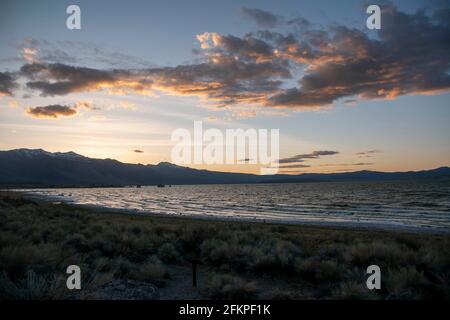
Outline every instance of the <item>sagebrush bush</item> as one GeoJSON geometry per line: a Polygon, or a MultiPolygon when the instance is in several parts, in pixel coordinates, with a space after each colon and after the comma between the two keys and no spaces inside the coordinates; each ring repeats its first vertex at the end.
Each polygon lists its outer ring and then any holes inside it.
{"type": "Polygon", "coordinates": [[[332,291],[332,298],[342,300],[371,300],[380,298],[375,292],[368,290],[364,283],[356,281],[349,281],[338,284],[340,285],[332,291]]]}
{"type": "Polygon", "coordinates": [[[24,245],[7,246],[0,249],[0,264],[3,270],[6,271],[9,276],[13,277],[22,276],[28,268],[41,268],[58,259],[58,253],[55,245],[36,245],[26,244],[24,245]]]}
{"type": "Polygon", "coordinates": [[[253,299],[257,298],[257,292],[256,285],[252,282],[248,282],[240,278],[229,275],[211,275],[206,284],[206,290],[210,298],[214,299],[227,300],[246,300],[253,299]]]}
{"type": "Polygon", "coordinates": [[[301,253],[300,248],[293,244],[289,242],[278,240],[272,240],[268,241],[266,240],[259,245],[259,256],[256,260],[253,267],[257,271],[273,272],[277,273],[290,272],[294,270],[294,261],[299,257],[301,253]]]}
{"type": "Polygon", "coordinates": [[[377,264],[381,267],[398,266],[406,265],[413,262],[414,256],[408,248],[395,242],[390,242],[374,241],[369,243],[358,243],[347,248],[344,256],[347,262],[359,266],[368,266],[373,264],[377,264]]]}
{"type": "Polygon", "coordinates": [[[0,299],[11,300],[9,299],[18,300],[38,300],[61,299],[70,296],[69,292],[66,287],[64,278],[53,275],[38,274],[32,270],[28,270],[21,278],[13,281],[5,272],[0,273],[0,299]]]}
{"type": "Polygon", "coordinates": [[[299,296],[295,291],[291,290],[285,290],[277,288],[270,292],[270,293],[268,297],[269,300],[295,300],[299,298],[299,296]]]}
{"type": "Polygon", "coordinates": [[[169,275],[167,270],[161,262],[157,259],[152,258],[144,263],[139,265],[132,275],[134,279],[142,281],[151,283],[160,287],[164,286],[165,282],[169,275]]]}
{"type": "Polygon", "coordinates": [[[295,263],[295,271],[300,275],[301,279],[307,281],[315,283],[327,283],[336,282],[340,280],[343,276],[341,269],[335,261],[331,260],[322,260],[315,258],[306,258],[304,259],[297,259],[295,263]]]}
{"type": "Polygon", "coordinates": [[[169,263],[176,263],[174,264],[180,263],[181,259],[181,256],[179,252],[173,244],[169,243],[164,243],[158,250],[157,254],[159,258],[160,259],[164,262],[169,263]]]}
{"type": "Polygon", "coordinates": [[[238,260],[241,255],[241,247],[234,244],[230,243],[220,240],[214,239],[203,241],[201,248],[201,255],[205,261],[215,266],[219,266],[223,264],[228,264],[234,261],[238,260]]]}
{"type": "Polygon", "coordinates": [[[385,281],[384,281],[386,289],[389,293],[387,299],[418,299],[425,298],[420,294],[422,291],[417,289],[423,288],[429,285],[429,283],[425,276],[423,272],[419,271],[414,267],[405,267],[395,270],[389,270],[385,281]]]}

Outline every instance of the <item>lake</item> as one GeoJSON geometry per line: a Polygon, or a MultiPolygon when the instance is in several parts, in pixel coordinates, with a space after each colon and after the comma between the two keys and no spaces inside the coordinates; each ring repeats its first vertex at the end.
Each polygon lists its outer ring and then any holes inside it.
{"type": "Polygon", "coordinates": [[[159,188],[152,186],[144,186],[140,188],[93,188],[35,189],[21,190],[34,197],[43,197],[56,201],[115,209],[138,214],[156,214],[240,220],[346,226],[357,227],[376,227],[388,229],[406,229],[439,232],[450,232],[450,182],[412,181],[384,182],[355,182],[321,183],[229,185],[188,185],[159,188]]]}

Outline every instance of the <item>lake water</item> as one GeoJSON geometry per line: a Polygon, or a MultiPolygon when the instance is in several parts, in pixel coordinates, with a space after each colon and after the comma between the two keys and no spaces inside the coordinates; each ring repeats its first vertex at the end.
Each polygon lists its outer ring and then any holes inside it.
{"type": "Polygon", "coordinates": [[[137,188],[108,188],[48,189],[25,190],[29,195],[49,198],[56,201],[124,210],[128,212],[207,217],[226,219],[262,220],[292,223],[346,225],[350,226],[416,229],[441,232],[450,232],[450,182],[408,181],[399,182],[360,182],[280,184],[230,185],[191,185],[160,188],[152,186],[137,188]]]}

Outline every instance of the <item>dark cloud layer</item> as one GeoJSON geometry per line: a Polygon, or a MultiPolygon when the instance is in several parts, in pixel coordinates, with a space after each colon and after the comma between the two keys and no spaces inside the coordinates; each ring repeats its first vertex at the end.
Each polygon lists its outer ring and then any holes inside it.
{"type": "Polygon", "coordinates": [[[14,78],[10,73],[6,72],[0,72],[0,96],[9,96],[13,94],[13,89],[15,89],[17,85],[16,84],[14,78]]]}
{"type": "Polygon", "coordinates": [[[28,115],[38,118],[51,118],[55,119],[61,116],[62,116],[66,117],[75,115],[78,111],[74,108],[69,106],[59,105],[50,105],[46,106],[31,107],[26,110],[26,111],[28,115]]]}
{"type": "Polygon", "coordinates": [[[401,12],[391,6],[382,11],[383,23],[377,39],[371,38],[363,32],[343,26],[331,27],[327,33],[307,31],[304,42],[289,43],[285,46],[291,50],[281,50],[292,58],[308,65],[309,71],[303,78],[299,79],[299,87],[287,90],[270,98],[269,105],[296,106],[320,106],[330,104],[340,98],[355,96],[364,99],[373,99],[377,98],[388,99],[403,95],[424,93],[431,94],[450,90],[450,30],[448,26],[438,22],[421,12],[409,15],[401,12]]]}
{"type": "Polygon", "coordinates": [[[58,104],[54,104],[46,106],[30,107],[26,109],[26,113],[31,116],[37,118],[49,118],[56,119],[60,117],[66,117],[73,116],[77,114],[79,109],[84,109],[90,111],[98,110],[100,109],[89,102],[85,101],[80,101],[71,106],[58,104]]]}
{"type": "MultiPolygon", "coordinates": [[[[133,93],[150,95],[160,92],[176,95],[196,96],[218,106],[247,105],[253,104],[262,106],[304,109],[312,109],[330,105],[341,99],[349,100],[362,99],[393,99],[399,96],[417,94],[436,94],[450,91],[450,27],[445,15],[448,9],[436,10],[428,15],[423,11],[409,14],[401,12],[391,5],[382,8],[382,28],[378,31],[362,31],[342,25],[334,25],[326,29],[316,29],[305,19],[299,18],[288,21],[284,26],[293,28],[292,32],[259,31],[240,37],[207,32],[196,36],[200,43],[201,62],[164,68],[118,69],[105,70],[72,66],[60,63],[47,63],[32,61],[22,67],[20,75],[25,78],[27,88],[38,92],[44,96],[56,96],[79,92],[105,90],[114,93],[124,94],[133,93]],[[294,80],[294,74],[301,74],[294,80]]],[[[274,27],[283,20],[272,14],[256,9],[242,8],[244,15],[254,20],[261,26],[274,27]]],[[[0,93],[11,94],[11,81],[0,78],[0,93]]]]}
{"type": "Polygon", "coordinates": [[[69,66],[61,63],[51,64],[35,63],[26,64],[21,68],[20,73],[24,76],[31,80],[26,83],[28,88],[40,91],[43,96],[65,95],[69,93],[95,90],[115,86],[120,87],[120,82],[127,78],[130,73],[129,71],[101,70],[89,68],[69,66]],[[51,79],[55,81],[46,80],[51,79]]]}
{"type": "Polygon", "coordinates": [[[125,94],[131,92],[141,94],[150,94],[154,91],[162,91],[177,95],[192,95],[206,98],[210,101],[225,105],[237,104],[243,102],[262,103],[267,91],[276,90],[280,83],[271,79],[274,75],[281,77],[291,77],[286,65],[274,62],[250,63],[222,57],[218,63],[205,63],[172,67],[137,70],[102,70],[69,66],[61,64],[54,64],[34,63],[24,65],[21,69],[21,74],[29,79],[26,85],[29,89],[40,91],[43,96],[65,95],[73,92],[94,91],[105,89],[115,93],[125,94]]]}
{"type": "Polygon", "coordinates": [[[279,18],[273,14],[269,12],[258,9],[252,8],[242,7],[241,10],[241,14],[246,17],[251,19],[260,27],[275,28],[279,21],[279,18]]]}

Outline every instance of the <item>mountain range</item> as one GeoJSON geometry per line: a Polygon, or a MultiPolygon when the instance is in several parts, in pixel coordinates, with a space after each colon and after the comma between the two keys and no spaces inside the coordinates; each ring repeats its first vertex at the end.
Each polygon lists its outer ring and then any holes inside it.
{"type": "Polygon", "coordinates": [[[443,167],[431,170],[402,172],[388,172],[362,171],[326,174],[312,173],[306,173],[295,175],[286,175],[280,174],[269,176],[201,170],[179,166],[166,162],[162,162],[156,165],[130,164],[111,159],[96,159],[83,156],[73,152],[57,152],[53,153],[40,149],[17,149],[6,151],[0,151],[0,187],[6,188],[11,187],[87,187],[110,186],[149,185],[165,184],[169,185],[184,184],[216,184],[249,183],[275,183],[353,181],[365,181],[419,179],[450,179],[450,167],[443,167]]]}

